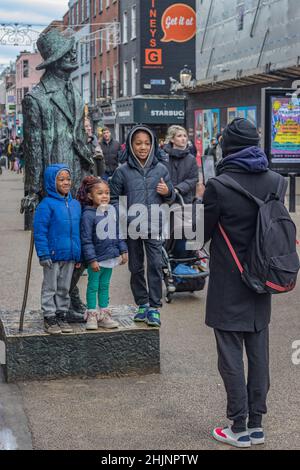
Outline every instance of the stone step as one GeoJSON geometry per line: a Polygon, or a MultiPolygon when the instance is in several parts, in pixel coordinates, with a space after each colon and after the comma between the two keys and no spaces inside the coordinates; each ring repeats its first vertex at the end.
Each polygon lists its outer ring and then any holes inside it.
{"type": "Polygon", "coordinates": [[[148,327],[145,323],[133,323],[134,307],[130,306],[114,306],[112,310],[112,318],[120,323],[119,329],[109,330],[101,328],[94,331],[85,331],[85,324],[71,324],[75,332],[56,336],[47,334],[44,330],[42,314],[38,311],[25,312],[24,332],[19,332],[20,311],[0,311],[0,339],[5,345],[5,362],[3,366],[6,381],[10,383],[19,381],[56,379],[75,376],[86,377],[100,377],[117,376],[133,374],[145,374],[160,373],[160,351],[159,328],[148,327]]]}

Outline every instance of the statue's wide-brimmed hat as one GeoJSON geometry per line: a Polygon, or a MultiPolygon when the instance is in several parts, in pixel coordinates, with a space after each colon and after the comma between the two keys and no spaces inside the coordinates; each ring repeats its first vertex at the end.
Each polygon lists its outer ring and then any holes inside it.
{"type": "Polygon", "coordinates": [[[57,29],[53,29],[46,33],[40,35],[37,41],[37,47],[44,61],[36,67],[37,71],[45,68],[49,65],[60,59],[68,52],[74,47],[75,39],[74,37],[66,37],[60,33],[57,29]]]}

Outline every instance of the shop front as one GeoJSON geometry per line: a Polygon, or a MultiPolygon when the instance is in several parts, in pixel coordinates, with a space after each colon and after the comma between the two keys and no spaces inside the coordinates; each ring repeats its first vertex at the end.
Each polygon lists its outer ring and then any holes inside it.
{"type": "Polygon", "coordinates": [[[148,97],[139,97],[123,100],[118,100],[116,106],[116,122],[119,127],[119,138],[121,142],[125,141],[127,135],[131,128],[137,124],[144,124],[150,127],[155,132],[157,139],[164,139],[166,135],[168,127],[171,125],[176,124],[184,126],[185,122],[185,101],[183,98],[155,97],[152,98],[148,97]]]}
{"type": "MultiPolygon", "coordinates": [[[[262,108],[261,103],[262,88],[269,87],[270,83],[261,81],[261,84],[254,84],[250,86],[230,87],[230,82],[226,88],[219,90],[206,89],[200,92],[196,90],[189,94],[187,110],[187,123],[190,136],[194,138],[195,144],[197,148],[197,155],[199,159],[204,153],[209,144],[211,139],[224,129],[227,124],[237,117],[245,118],[253,122],[261,132],[261,112],[262,108]]],[[[272,82],[272,86],[290,88],[292,81],[283,81],[281,82],[272,82]]]]}
{"type": "Polygon", "coordinates": [[[216,138],[218,134],[227,124],[237,117],[245,118],[257,125],[257,106],[246,106],[242,107],[230,107],[206,109],[194,109],[194,139],[198,156],[202,156],[209,145],[212,138],[216,138]],[[221,111],[223,116],[223,120],[221,120],[221,111]]]}

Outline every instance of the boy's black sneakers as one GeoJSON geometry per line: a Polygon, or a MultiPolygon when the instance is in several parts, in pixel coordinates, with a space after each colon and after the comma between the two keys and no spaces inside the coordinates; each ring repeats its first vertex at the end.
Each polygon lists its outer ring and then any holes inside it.
{"type": "Polygon", "coordinates": [[[66,320],[65,314],[62,312],[57,312],[56,315],[57,322],[59,327],[60,327],[62,333],[73,333],[73,329],[66,320]]]}

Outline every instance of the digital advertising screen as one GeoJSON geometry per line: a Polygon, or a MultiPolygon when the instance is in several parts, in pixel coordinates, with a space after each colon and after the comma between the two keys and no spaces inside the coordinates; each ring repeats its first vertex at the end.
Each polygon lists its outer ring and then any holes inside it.
{"type": "Polygon", "coordinates": [[[277,89],[267,88],[262,90],[262,114],[263,136],[263,143],[264,149],[269,159],[271,168],[283,174],[294,173],[300,174],[300,93],[292,89],[277,89]]]}

